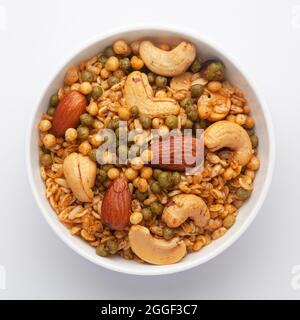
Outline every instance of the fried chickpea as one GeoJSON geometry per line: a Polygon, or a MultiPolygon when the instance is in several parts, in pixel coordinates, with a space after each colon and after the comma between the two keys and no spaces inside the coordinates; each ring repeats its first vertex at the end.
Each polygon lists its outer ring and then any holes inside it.
{"type": "Polygon", "coordinates": [[[46,134],[43,139],[42,141],[44,145],[46,148],[50,148],[54,146],[55,145],[57,141],[55,136],[51,134],[46,134]]]}
{"type": "Polygon", "coordinates": [[[245,175],[249,177],[253,180],[254,180],[255,176],[255,171],[251,170],[247,170],[249,169],[245,170],[245,175]]]}
{"type": "Polygon", "coordinates": [[[126,121],[128,121],[131,117],[131,113],[129,109],[125,107],[120,107],[118,110],[118,114],[120,119],[126,121]]]}
{"type": "Polygon", "coordinates": [[[48,166],[52,165],[52,158],[50,154],[42,154],[40,157],[41,164],[44,166],[48,166]]]}
{"type": "Polygon", "coordinates": [[[119,79],[120,80],[125,76],[124,71],[120,69],[117,70],[113,72],[113,76],[119,79]]]}
{"type": "Polygon", "coordinates": [[[101,69],[100,74],[101,78],[104,79],[108,79],[110,77],[111,73],[112,72],[109,72],[106,68],[102,68],[104,69],[101,69]]]}
{"type": "Polygon", "coordinates": [[[83,155],[87,155],[91,152],[92,148],[88,141],[85,141],[81,143],[78,148],[79,152],[83,155]]]}
{"type": "Polygon", "coordinates": [[[130,222],[131,224],[136,225],[142,222],[143,218],[143,214],[140,212],[133,212],[130,217],[130,222]]]}
{"type": "Polygon", "coordinates": [[[82,82],[80,85],[79,90],[82,94],[87,95],[91,93],[92,91],[92,84],[91,86],[90,82],[82,82]]]}
{"type": "Polygon", "coordinates": [[[125,171],[125,176],[128,180],[132,181],[136,179],[138,175],[138,172],[132,168],[127,168],[125,171]]]}
{"type": "Polygon", "coordinates": [[[207,241],[205,236],[201,235],[199,236],[197,236],[197,240],[194,244],[192,249],[194,250],[192,251],[199,251],[202,247],[206,245],[207,241]]]}
{"type": "Polygon", "coordinates": [[[245,122],[245,126],[248,130],[249,129],[253,128],[255,123],[253,118],[249,116],[247,116],[247,118],[245,122]]]}
{"type": "Polygon", "coordinates": [[[116,168],[112,168],[108,170],[107,174],[109,179],[112,180],[113,180],[119,177],[120,173],[118,169],[116,168]]]}
{"type": "Polygon", "coordinates": [[[235,122],[236,118],[236,116],[231,114],[227,116],[226,119],[226,120],[231,122],[235,122]]]}
{"type": "Polygon", "coordinates": [[[161,120],[158,118],[153,118],[152,121],[152,126],[154,129],[158,129],[159,128],[161,124],[161,120]]]}
{"type": "Polygon", "coordinates": [[[144,163],[148,163],[151,162],[151,161],[153,157],[153,152],[152,154],[151,150],[147,150],[149,149],[145,150],[144,150],[141,155],[141,157],[144,163]]]}
{"type": "Polygon", "coordinates": [[[113,44],[113,49],[115,53],[119,55],[128,56],[131,52],[131,50],[129,46],[123,39],[118,39],[120,40],[116,40],[113,44]]]}
{"type": "Polygon", "coordinates": [[[223,226],[227,229],[229,229],[235,222],[235,216],[231,214],[230,214],[226,216],[223,221],[223,226]]]}
{"type": "Polygon", "coordinates": [[[225,227],[221,227],[217,229],[212,233],[212,239],[215,240],[219,238],[225,234],[227,230],[225,227]]]}
{"type": "Polygon", "coordinates": [[[143,193],[147,191],[148,189],[148,184],[146,179],[142,178],[138,178],[137,182],[136,183],[136,187],[139,191],[143,193]]]}
{"type": "Polygon", "coordinates": [[[136,56],[133,56],[131,59],[131,67],[135,70],[139,70],[143,68],[144,67],[144,63],[143,60],[136,56]]]}
{"type": "Polygon", "coordinates": [[[153,171],[151,167],[143,167],[141,170],[140,176],[142,177],[140,178],[143,178],[147,180],[148,179],[152,177],[153,171]]]}
{"type": "Polygon", "coordinates": [[[142,161],[141,157],[136,157],[132,159],[131,162],[131,167],[135,170],[140,170],[144,165],[143,161],[142,161]]]}
{"type": "Polygon", "coordinates": [[[222,83],[218,81],[210,81],[207,86],[208,90],[212,92],[218,92],[222,87],[222,83]]]}
{"type": "Polygon", "coordinates": [[[140,41],[133,41],[130,45],[131,49],[133,53],[133,54],[138,55],[139,53],[140,41]]]}
{"type": "Polygon", "coordinates": [[[165,137],[169,135],[169,131],[170,131],[168,127],[165,125],[161,125],[158,130],[158,134],[162,137],[165,137]]]}
{"type": "Polygon", "coordinates": [[[89,139],[89,141],[93,147],[99,147],[104,141],[104,137],[101,136],[97,134],[92,135],[89,139]]]}
{"type": "Polygon", "coordinates": [[[112,56],[108,58],[105,65],[105,69],[108,71],[112,72],[117,70],[118,68],[119,70],[119,59],[117,57],[113,56],[112,56]]]}
{"type": "Polygon", "coordinates": [[[73,85],[72,83],[71,90],[74,90],[79,91],[80,87],[80,83],[74,83],[73,85]]]}
{"type": "Polygon", "coordinates": [[[244,106],[243,110],[244,108],[244,113],[247,114],[249,114],[251,111],[250,107],[247,105],[245,106],[244,106]]]}
{"type": "Polygon", "coordinates": [[[40,131],[45,132],[49,130],[52,126],[51,122],[49,120],[45,119],[46,120],[41,120],[39,124],[39,127],[40,131]]]}
{"type": "Polygon", "coordinates": [[[235,121],[238,125],[242,126],[246,123],[247,117],[245,114],[240,114],[236,115],[235,121]]]}
{"type": "Polygon", "coordinates": [[[86,107],[86,109],[91,116],[94,116],[98,114],[99,108],[97,104],[98,103],[92,102],[86,107]]]}
{"type": "Polygon", "coordinates": [[[67,142],[71,142],[77,139],[78,134],[76,129],[72,128],[68,128],[65,133],[65,139],[67,142]]]}
{"type": "Polygon", "coordinates": [[[256,171],[258,170],[260,166],[260,162],[258,158],[256,156],[252,156],[252,157],[246,167],[251,170],[256,171]]]}
{"type": "Polygon", "coordinates": [[[223,174],[224,179],[226,180],[230,180],[234,178],[236,174],[234,170],[230,167],[226,168],[223,174]]]}

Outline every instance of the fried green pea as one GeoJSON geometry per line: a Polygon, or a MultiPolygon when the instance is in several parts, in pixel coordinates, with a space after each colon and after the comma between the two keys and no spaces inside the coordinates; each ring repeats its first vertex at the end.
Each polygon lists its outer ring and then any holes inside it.
{"type": "Polygon", "coordinates": [[[59,101],[58,95],[57,94],[53,94],[50,98],[50,101],[49,102],[51,107],[56,107],[58,105],[59,101]]]}
{"type": "Polygon", "coordinates": [[[252,142],[252,147],[255,148],[258,146],[258,137],[254,134],[250,136],[251,144],[252,142]]]}
{"type": "Polygon", "coordinates": [[[97,160],[96,156],[97,150],[98,149],[92,149],[89,154],[89,158],[93,161],[96,162],[97,160]]]}
{"type": "Polygon", "coordinates": [[[42,154],[40,157],[41,164],[44,166],[48,166],[52,165],[52,158],[50,154],[42,154]]]}
{"type": "Polygon", "coordinates": [[[150,72],[147,74],[147,75],[149,83],[152,84],[154,83],[156,78],[154,73],[150,72]]]}
{"type": "Polygon", "coordinates": [[[105,47],[104,53],[105,57],[109,58],[110,57],[114,55],[114,52],[112,47],[107,47],[106,49],[105,47]]]}
{"type": "Polygon", "coordinates": [[[85,70],[81,72],[81,76],[82,82],[92,82],[93,80],[93,74],[90,72],[86,70],[85,70]]]}
{"type": "Polygon", "coordinates": [[[97,177],[96,177],[98,181],[102,183],[103,182],[107,179],[107,171],[106,171],[103,169],[99,169],[97,175],[97,177]]]}
{"type": "Polygon", "coordinates": [[[107,82],[109,86],[110,87],[111,87],[119,83],[120,81],[117,77],[113,76],[110,76],[107,81],[107,82]]]}
{"type": "Polygon", "coordinates": [[[152,122],[150,117],[148,115],[142,114],[141,114],[139,118],[140,121],[142,126],[143,126],[144,129],[150,129],[151,127],[152,122]]]}
{"type": "Polygon", "coordinates": [[[223,63],[219,60],[209,60],[204,63],[204,64],[201,71],[203,77],[208,80],[211,81],[220,81],[224,80],[225,74],[225,67],[223,63]]]}
{"type": "Polygon", "coordinates": [[[153,175],[154,179],[158,180],[159,177],[162,172],[162,170],[158,169],[154,169],[153,171],[153,175]]]}
{"type": "Polygon", "coordinates": [[[53,116],[55,111],[55,107],[49,107],[47,111],[47,114],[51,116],[53,116]]]}
{"type": "Polygon", "coordinates": [[[237,197],[241,200],[245,200],[248,199],[251,194],[251,191],[249,190],[244,189],[241,187],[237,189],[236,192],[237,197]]]}
{"type": "Polygon", "coordinates": [[[184,128],[187,129],[192,129],[194,124],[192,120],[188,119],[187,118],[185,125],[184,123],[184,128]]]}
{"type": "Polygon", "coordinates": [[[197,58],[196,58],[192,64],[190,68],[192,73],[196,73],[200,71],[202,64],[202,63],[201,59],[197,58]]]}
{"type": "Polygon", "coordinates": [[[176,116],[174,115],[170,115],[166,117],[165,122],[166,126],[170,128],[170,129],[174,129],[178,127],[178,120],[176,116]]]}
{"type": "Polygon", "coordinates": [[[152,219],[153,215],[151,209],[148,207],[142,209],[143,219],[146,221],[148,221],[152,219]]]}
{"type": "Polygon", "coordinates": [[[150,204],[150,209],[153,214],[158,215],[162,213],[163,211],[163,205],[160,203],[156,201],[150,204]]]}
{"type": "Polygon", "coordinates": [[[124,71],[125,72],[126,72],[130,69],[131,65],[130,60],[127,58],[122,58],[124,59],[120,59],[120,69],[124,71]]]}
{"type": "Polygon", "coordinates": [[[144,201],[148,196],[148,192],[140,192],[139,190],[135,190],[135,197],[140,201],[144,201]]]}
{"type": "Polygon", "coordinates": [[[78,136],[80,139],[84,139],[88,138],[89,134],[89,128],[85,126],[79,126],[77,129],[78,136]]]}
{"type": "Polygon", "coordinates": [[[163,230],[163,235],[164,239],[169,240],[173,238],[175,234],[175,230],[167,227],[164,227],[163,230]]]}
{"type": "Polygon", "coordinates": [[[193,98],[198,98],[202,95],[204,91],[204,87],[200,84],[196,84],[192,86],[191,89],[191,94],[193,98]]]}
{"type": "Polygon", "coordinates": [[[132,106],[130,110],[132,117],[135,117],[139,114],[139,110],[137,106],[132,106]]]}
{"type": "Polygon", "coordinates": [[[171,182],[173,185],[177,185],[181,180],[181,176],[179,172],[176,171],[172,173],[171,176],[171,182]]]}
{"type": "Polygon", "coordinates": [[[156,194],[160,193],[161,192],[161,188],[158,182],[156,181],[154,182],[152,182],[150,186],[151,191],[156,194]]]}
{"type": "Polygon", "coordinates": [[[162,187],[160,188],[166,189],[170,186],[171,182],[170,180],[170,176],[168,172],[163,172],[159,175],[158,179],[159,185],[162,187]]]}
{"type": "Polygon", "coordinates": [[[193,103],[192,99],[188,98],[186,98],[180,101],[180,106],[185,109],[189,106],[193,105],[193,103]]]}
{"type": "Polygon", "coordinates": [[[106,242],[106,246],[107,250],[110,254],[115,254],[118,250],[118,243],[116,239],[110,239],[106,242]]]}
{"type": "Polygon", "coordinates": [[[100,98],[103,93],[103,90],[101,86],[97,85],[93,87],[92,92],[91,94],[94,100],[98,100],[99,96],[100,98]]]}
{"type": "Polygon", "coordinates": [[[162,76],[157,76],[155,80],[155,83],[158,88],[165,88],[167,84],[167,78],[162,76]]]}
{"type": "Polygon", "coordinates": [[[105,244],[101,243],[96,249],[96,254],[100,256],[104,257],[108,256],[108,250],[105,244]]]}
{"type": "Polygon", "coordinates": [[[90,127],[92,126],[94,121],[93,117],[89,114],[87,113],[85,113],[81,115],[80,118],[81,124],[84,126],[90,127]]]}

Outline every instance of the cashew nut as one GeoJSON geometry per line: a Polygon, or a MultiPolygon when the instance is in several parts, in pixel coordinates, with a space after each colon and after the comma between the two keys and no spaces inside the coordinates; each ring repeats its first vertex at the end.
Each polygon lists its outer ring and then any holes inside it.
{"type": "Polygon", "coordinates": [[[233,159],[238,165],[242,166],[246,165],[249,161],[251,157],[252,153],[252,148],[251,141],[247,132],[239,125],[235,123],[225,120],[216,122],[211,125],[205,130],[204,135],[204,142],[205,146],[213,152],[222,148],[228,148],[234,151],[233,159]]]}
{"type": "Polygon", "coordinates": [[[231,100],[227,97],[221,95],[217,93],[210,93],[209,95],[207,94],[203,94],[198,100],[198,104],[197,102],[199,117],[202,119],[207,119],[210,121],[219,121],[225,118],[229,112],[230,110],[231,104],[231,100]]]}
{"type": "Polygon", "coordinates": [[[137,106],[140,112],[141,113],[146,114],[152,117],[158,117],[170,115],[177,115],[181,109],[178,104],[175,100],[168,98],[155,98],[151,87],[145,74],[138,71],[135,71],[129,74],[125,83],[124,91],[124,95],[126,102],[129,106],[137,106]]]}
{"type": "Polygon", "coordinates": [[[145,63],[146,66],[153,72],[157,74],[170,77],[179,75],[187,70],[194,60],[196,56],[196,50],[194,45],[190,43],[184,41],[170,51],[166,51],[161,49],[157,47],[150,41],[142,41],[140,45],[139,52],[141,57],[145,63]]]}
{"type": "Polygon", "coordinates": [[[130,228],[129,235],[129,241],[132,251],[141,259],[149,263],[158,265],[162,265],[175,263],[182,259],[186,254],[186,247],[185,243],[177,238],[174,238],[168,241],[162,239],[158,239],[152,236],[148,228],[139,225],[135,225],[130,228]]]}
{"type": "Polygon", "coordinates": [[[198,196],[191,194],[180,194],[173,197],[171,203],[165,208],[163,212],[162,219],[170,228],[175,228],[181,225],[185,221],[189,218],[193,220],[196,226],[201,227],[206,226],[210,218],[209,211],[204,201],[198,196]]]}
{"type": "Polygon", "coordinates": [[[89,159],[90,158],[78,153],[72,153],[64,159],[63,167],[64,175],[66,179],[68,184],[76,198],[80,201],[84,202],[88,202],[92,201],[93,197],[93,193],[92,188],[94,185],[96,174],[96,163],[89,159]]]}

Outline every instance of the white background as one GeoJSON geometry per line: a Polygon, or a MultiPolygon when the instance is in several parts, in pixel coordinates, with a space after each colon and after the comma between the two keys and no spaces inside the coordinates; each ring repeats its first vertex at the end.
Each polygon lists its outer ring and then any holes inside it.
{"type": "Polygon", "coordinates": [[[118,298],[170,299],[231,298],[283,298],[300,299],[300,290],[292,287],[292,267],[300,264],[300,163],[299,159],[300,137],[300,0],[264,1],[260,0],[238,1],[153,0],[76,1],[0,0],[0,156],[0,264],[6,268],[6,290],[0,290],[0,299],[71,298],[109,299],[118,298]],[[137,277],[114,273],[92,264],[76,254],[57,238],[40,213],[30,190],[24,163],[24,138],[31,111],[51,75],[66,57],[88,39],[112,28],[145,22],[164,23],[191,28],[200,32],[218,43],[237,58],[259,86],[267,101],[275,127],[276,143],[276,167],[271,189],[260,213],[246,233],[228,250],[208,263],[189,271],[168,276],[148,277],[137,277]]]}

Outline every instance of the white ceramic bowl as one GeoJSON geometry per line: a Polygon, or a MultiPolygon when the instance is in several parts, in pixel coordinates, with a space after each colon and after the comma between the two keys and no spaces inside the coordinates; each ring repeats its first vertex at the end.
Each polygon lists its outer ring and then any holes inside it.
{"type": "Polygon", "coordinates": [[[253,83],[233,58],[196,32],[179,29],[173,27],[135,26],[102,35],[82,46],[71,58],[66,59],[64,64],[59,68],[42,94],[40,99],[32,112],[32,118],[29,126],[26,147],[27,169],[34,196],[41,211],[49,224],[59,237],[71,248],[85,258],[98,265],[114,271],[138,275],[155,275],[168,274],[186,270],[199,265],[211,259],[221,253],[240,237],[242,233],[246,230],[257,214],[266,196],[271,180],[274,164],[274,141],[272,127],[269,112],[264,102],[253,83]],[[259,157],[261,161],[261,167],[256,176],[254,190],[252,196],[240,210],[237,220],[233,227],[222,237],[196,253],[189,254],[181,261],[173,265],[157,266],[145,264],[139,264],[133,261],[128,261],[119,257],[104,258],[97,256],[94,249],[77,237],[71,236],[67,228],[59,222],[56,215],[49,204],[45,196],[45,187],[39,173],[38,138],[38,124],[41,114],[46,110],[50,96],[61,86],[66,69],[71,64],[75,64],[96,54],[112,43],[116,38],[123,38],[129,41],[146,38],[164,39],[168,42],[176,43],[181,39],[189,40],[196,45],[201,56],[207,58],[218,57],[225,63],[229,81],[243,90],[251,107],[256,123],[256,129],[259,140],[259,157]]]}

